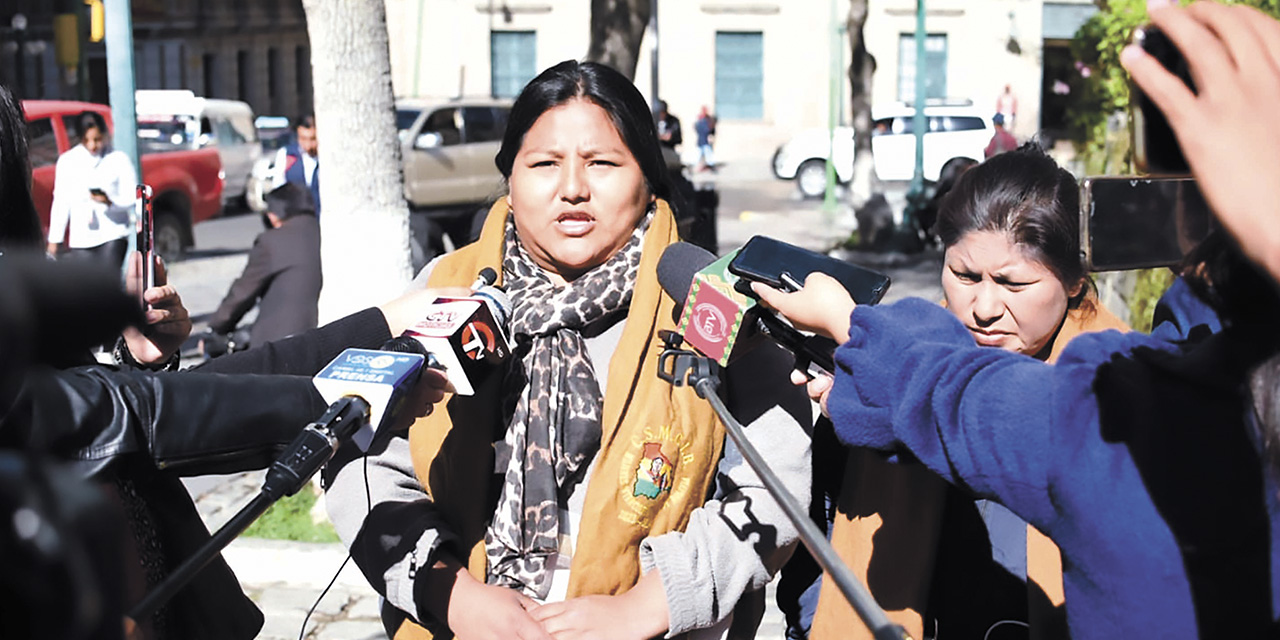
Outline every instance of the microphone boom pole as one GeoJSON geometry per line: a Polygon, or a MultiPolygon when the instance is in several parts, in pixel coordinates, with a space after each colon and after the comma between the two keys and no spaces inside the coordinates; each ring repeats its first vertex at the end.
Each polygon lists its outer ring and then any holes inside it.
{"type": "Polygon", "coordinates": [[[150,591],[129,613],[128,618],[138,622],[148,619],[203,569],[224,548],[284,495],[293,495],[333,456],[340,441],[350,438],[362,421],[369,421],[370,404],[360,397],[348,395],[333,403],[323,415],[304,429],[269,469],[262,489],[250,502],[243,507],[203,545],[162,582],[150,591]]]}
{"type": "Polygon", "coordinates": [[[742,455],[796,527],[803,543],[878,640],[911,640],[904,628],[890,621],[866,588],[839,558],[834,549],[795,498],[747,439],[743,427],[734,417],[717,394],[719,382],[717,365],[711,360],[694,352],[678,348],[678,335],[663,336],[669,347],[660,354],[658,377],[677,386],[691,385],[699,396],[709,402],[742,455]]]}

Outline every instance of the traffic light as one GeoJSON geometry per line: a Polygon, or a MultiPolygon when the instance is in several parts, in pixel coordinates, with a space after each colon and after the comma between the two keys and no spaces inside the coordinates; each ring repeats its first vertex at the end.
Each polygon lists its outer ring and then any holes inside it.
{"type": "Polygon", "coordinates": [[[105,12],[103,0],[84,0],[84,4],[88,6],[89,22],[89,42],[100,42],[104,39],[105,33],[105,12]]]}
{"type": "Polygon", "coordinates": [[[53,20],[55,57],[58,64],[67,68],[74,68],[80,63],[80,39],[78,25],[78,17],[75,13],[57,14],[53,20]]]}

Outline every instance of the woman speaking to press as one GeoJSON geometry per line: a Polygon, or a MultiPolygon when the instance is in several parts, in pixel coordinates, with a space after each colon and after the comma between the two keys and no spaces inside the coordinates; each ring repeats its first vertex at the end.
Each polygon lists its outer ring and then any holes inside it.
{"type": "MultiPolygon", "coordinates": [[[[620,74],[604,65],[566,61],[546,70],[526,86],[513,106],[497,162],[510,193],[494,203],[479,241],[433,262],[420,276],[431,288],[469,285],[483,268],[494,268],[512,299],[513,358],[471,397],[453,396],[445,406],[366,460],[372,509],[366,507],[364,464],[348,464],[338,473],[326,498],[334,523],[367,578],[394,609],[383,609],[389,632],[398,637],[424,637],[425,629],[448,630],[459,638],[652,637],[668,633],[720,638],[753,635],[762,608],[747,616],[734,610],[739,603],[762,605],[763,588],[793,549],[797,533],[755,475],[728,442],[710,406],[687,387],[675,388],[656,377],[660,330],[675,329],[672,300],[660,288],[655,267],[665,248],[679,240],[667,197],[670,191],[653,123],[641,94],[620,74]]],[[[791,357],[773,348],[754,351],[725,371],[726,401],[795,496],[808,500],[810,401],[786,382],[791,357]]]]}

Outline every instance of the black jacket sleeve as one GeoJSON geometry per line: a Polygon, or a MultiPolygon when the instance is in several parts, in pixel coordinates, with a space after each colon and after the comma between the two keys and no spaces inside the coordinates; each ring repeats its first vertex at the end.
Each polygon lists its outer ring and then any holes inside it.
{"type": "Polygon", "coordinates": [[[27,373],[9,410],[0,417],[0,446],[44,452],[54,456],[79,460],[88,476],[99,473],[123,456],[148,456],[157,468],[169,468],[183,475],[236,472],[265,467],[307,423],[322,414],[326,405],[308,378],[289,376],[229,376],[187,373],[153,373],[116,370],[99,365],[62,370],[35,368],[27,373]]]}
{"type": "Polygon", "coordinates": [[[392,337],[382,312],[376,308],[370,308],[298,335],[261,345],[256,345],[247,350],[216,358],[190,370],[205,373],[250,373],[312,376],[347,348],[378,348],[392,337]]]}

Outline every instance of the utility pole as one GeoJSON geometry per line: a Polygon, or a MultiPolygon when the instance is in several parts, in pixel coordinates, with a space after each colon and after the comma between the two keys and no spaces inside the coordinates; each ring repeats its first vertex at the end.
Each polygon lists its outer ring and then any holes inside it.
{"type": "Polygon", "coordinates": [[[927,120],[924,113],[926,98],[926,59],[925,0],[916,0],[915,54],[915,84],[913,130],[915,138],[915,155],[913,175],[907,195],[907,202],[897,234],[903,241],[903,246],[915,246],[917,239],[914,221],[916,214],[924,204],[924,183],[923,172],[924,138],[927,128],[927,120]]]}
{"type": "Polygon", "coordinates": [[[843,86],[842,23],[837,21],[837,0],[830,0],[830,59],[831,63],[829,87],[828,150],[826,165],[826,182],[823,208],[826,213],[833,213],[836,208],[836,191],[837,173],[835,165],[835,135],[838,124],[843,86]]]}
{"type": "MultiPolygon", "coordinates": [[[[135,73],[131,0],[105,0],[105,35],[107,59],[109,93],[114,131],[111,140],[113,147],[125,153],[132,161],[140,183],[144,182],[138,149],[135,95],[135,73]]],[[[128,236],[128,255],[132,256],[137,249],[137,235],[131,232],[128,236]]],[[[128,259],[121,267],[123,277],[127,272],[128,259]]],[[[132,221],[137,228],[138,220],[132,221]]]]}
{"type": "Polygon", "coordinates": [[[137,141],[133,31],[131,8],[131,0],[106,0],[105,5],[106,48],[108,72],[109,97],[112,110],[113,127],[112,146],[128,155],[134,164],[138,177],[142,181],[142,173],[137,141]]]}
{"type": "Polygon", "coordinates": [[[652,34],[651,47],[651,109],[656,110],[659,97],[659,40],[658,17],[658,0],[650,0],[650,17],[649,28],[652,34]]]}

